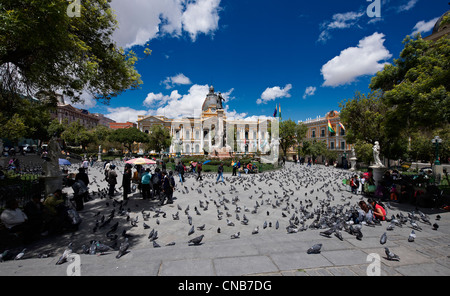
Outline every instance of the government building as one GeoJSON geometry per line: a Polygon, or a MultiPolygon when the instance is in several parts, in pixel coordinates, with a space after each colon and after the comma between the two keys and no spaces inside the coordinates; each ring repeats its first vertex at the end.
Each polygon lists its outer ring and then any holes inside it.
{"type": "Polygon", "coordinates": [[[345,139],[345,127],[341,124],[340,119],[340,112],[332,110],[326,114],[322,117],[318,117],[314,119],[309,119],[304,121],[300,121],[297,123],[302,123],[308,127],[306,136],[306,140],[311,140],[324,141],[328,149],[334,151],[338,152],[338,162],[341,163],[350,155],[351,148],[352,146],[347,143],[345,139]],[[331,132],[329,128],[329,123],[332,130],[331,132]]]}
{"type": "Polygon", "coordinates": [[[211,86],[200,110],[194,110],[193,117],[178,119],[171,119],[164,116],[138,116],[137,124],[140,131],[149,133],[153,125],[161,125],[168,129],[172,138],[172,145],[164,152],[168,154],[205,155],[216,156],[222,158],[231,157],[235,155],[256,154],[268,154],[275,143],[270,144],[271,138],[269,132],[272,122],[278,124],[278,120],[258,119],[254,121],[240,120],[232,120],[227,118],[222,102],[224,100],[220,93],[216,94],[213,86],[211,86]]]}

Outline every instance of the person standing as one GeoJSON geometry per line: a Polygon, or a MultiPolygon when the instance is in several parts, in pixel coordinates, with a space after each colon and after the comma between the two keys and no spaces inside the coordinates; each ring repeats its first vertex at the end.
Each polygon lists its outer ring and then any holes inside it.
{"type": "Polygon", "coordinates": [[[226,183],[224,182],[223,173],[223,162],[219,165],[218,170],[218,175],[216,181],[217,184],[219,180],[221,178],[223,183],[226,183]]]}
{"type": "Polygon", "coordinates": [[[150,184],[152,176],[150,173],[150,169],[148,167],[145,172],[142,175],[141,179],[142,193],[143,199],[149,199],[150,197],[150,184]]]}
{"type": "Polygon", "coordinates": [[[183,186],[184,174],[184,167],[182,163],[183,162],[179,162],[176,169],[179,175],[180,181],[180,182],[183,186]]]}
{"type": "Polygon", "coordinates": [[[130,167],[126,167],[123,176],[122,184],[123,192],[123,198],[124,200],[128,200],[128,195],[131,191],[131,180],[132,176],[131,169],[130,167]]]}
{"type": "Polygon", "coordinates": [[[165,171],[162,172],[163,178],[163,196],[161,200],[161,205],[163,205],[166,198],[167,198],[167,204],[173,204],[173,190],[175,185],[175,181],[173,177],[173,173],[174,172],[170,171],[168,176],[165,171]]]}
{"type": "Polygon", "coordinates": [[[196,170],[197,172],[197,182],[200,179],[201,182],[203,180],[201,175],[202,169],[202,164],[203,163],[199,162],[198,161],[196,170]]]}
{"type": "Polygon", "coordinates": [[[236,176],[237,170],[237,161],[236,163],[233,159],[232,164],[232,176],[236,176]]]}
{"type": "Polygon", "coordinates": [[[117,183],[117,174],[115,170],[115,165],[110,165],[108,173],[108,177],[107,179],[109,186],[109,197],[113,198],[115,190],[115,186],[117,183]]]}

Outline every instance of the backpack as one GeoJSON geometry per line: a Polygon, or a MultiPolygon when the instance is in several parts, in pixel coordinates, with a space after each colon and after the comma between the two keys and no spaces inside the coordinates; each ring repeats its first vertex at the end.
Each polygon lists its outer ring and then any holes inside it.
{"type": "Polygon", "coordinates": [[[152,177],[152,184],[156,185],[160,183],[160,179],[158,174],[153,174],[152,177]]]}

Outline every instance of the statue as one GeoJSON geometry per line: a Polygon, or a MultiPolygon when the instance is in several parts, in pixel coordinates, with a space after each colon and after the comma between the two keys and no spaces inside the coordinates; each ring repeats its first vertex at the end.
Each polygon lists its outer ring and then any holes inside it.
{"type": "Polygon", "coordinates": [[[380,146],[378,141],[375,141],[373,148],[374,166],[384,167],[381,161],[379,155],[380,157],[380,146]]]}
{"type": "Polygon", "coordinates": [[[48,148],[48,153],[43,168],[45,172],[45,176],[50,177],[60,176],[59,161],[59,157],[61,153],[61,150],[59,144],[54,137],[49,141],[48,148]]]}
{"type": "Polygon", "coordinates": [[[219,92],[217,104],[217,109],[223,109],[223,105],[222,102],[226,100],[222,97],[222,96],[220,92],[219,92]]]}
{"type": "Polygon", "coordinates": [[[61,147],[54,136],[49,142],[48,147],[48,152],[47,156],[43,165],[43,169],[45,173],[43,177],[45,184],[45,189],[46,195],[50,194],[54,192],[58,189],[62,189],[62,173],[59,167],[59,159],[61,152],[61,147]]]}

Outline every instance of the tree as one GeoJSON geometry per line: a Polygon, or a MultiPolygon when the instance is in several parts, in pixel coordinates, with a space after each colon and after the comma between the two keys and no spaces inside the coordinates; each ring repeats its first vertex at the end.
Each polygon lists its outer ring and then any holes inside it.
{"type": "Polygon", "coordinates": [[[310,155],[312,158],[313,162],[318,156],[323,155],[326,153],[327,149],[326,143],[323,141],[318,141],[315,139],[311,140],[313,141],[305,141],[303,144],[303,153],[306,155],[310,155]]]}
{"type": "Polygon", "coordinates": [[[142,132],[138,129],[135,127],[128,127],[130,128],[122,129],[117,129],[112,132],[109,136],[109,140],[111,141],[120,143],[127,148],[128,152],[131,154],[133,150],[133,144],[136,143],[148,143],[149,139],[148,135],[142,132]]]}
{"type": "Polygon", "coordinates": [[[295,143],[296,145],[297,128],[297,124],[293,121],[291,119],[283,121],[280,121],[279,128],[280,146],[283,152],[284,156],[288,155],[287,154],[287,150],[292,147],[295,143]]]}
{"type": "Polygon", "coordinates": [[[301,122],[297,125],[296,130],[296,141],[298,153],[299,155],[301,150],[301,145],[306,137],[306,134],[308,130],[308,127],[303,123],[301,122]]]}
{"type": "Polygon", "coordinates": [[[361,140],[357,140],[354,146],[355,151],[358,161],[362,162],[366,164],[369,166],[371,161],[373,161],[373,145],[368,143],[361,140]]]}
{"type": "MultiPolygon", "coordinates": [[[[13,145],[16,144],[19,139],[23,137],[26,133],[26,128],[27,128],[23,120],[18,114],[14,114],[11,119],[6,122],[3,125],[0,133],[1,137],[7,138],[7,139],[11,141],[13,145]]],[[[0,111],[0,117],[2,117],[2,113],[0,111]]]]}
{"type": "Polygon", "coordinates": [[[432,130],[450,122],[450,39],[442,38],[435,42],[423,40],[419,34],[414,38],[407,36],[404,41],[404,48],[400,54],[400,58],[395,60],[393,65],[386,65],[383,71],[378,72],[369,85],[372,90],[381,90],[383,103],[388,107],[386,114],[387,126],[397,126],[392,132],[399,134],[404,131],[408,132],[412,129],[432,130]]]}
{"type": "MultiPolygon", "coordinates": [[[[401,129],[396,122],[387,120],[387,115],[389,108],[382,99],[382,93],[379,91],[374,91],[367,95],[356,92],[353,99],[344,101],[340,103],[341,111],[340,116],[341,120],[346,127],[346,139],[348,143],[354,144],[360,141],[372,145],[378,140],[381,148],[381,154],[390,159],[396,159],[400,158],[405,154],[407,147],[407,132],[398,131],[401,129]]],[[[361,142],[358,146],[362,146],[361,142]]],[[[356,155],[359,159],[359,154],[356,155]]]]}
{"type": "Polygon", "coordinates": [[[51,121],[47,129],[49,137],[48,139],[49,139],[53,136],[56,136],[57,138],[61,137],[62,133],[64,132],[68,125],[67,119],[65,119],[63,123],[59,123],[58,119],[55,119],[51,121]]]}
{"type": "Polygon", "coordinates": [[[161,153],[169,147],[170,147],[171,143],[170,131],[162,126],[158,125],[153,125],[155,126],[152,126],[149,132],[149,141],[146,147],[150,150],[156,151],[157,153],[161,153]]]}
{"type": "Polygon", "coordinates": [[[67,12],[68,4],[66,0],[39,1],[33,0],[3,0],[0,4],[0,91],[1,99],[11,103],[16,99],[18,94],[24,94],[33,95],[40,91],[50,96],[60,91],[74,102],[78,101],[82,93],[86,91],[105,103],[125,90],[138,87],[142,82],[138,73],[134,67],[137,60],[135,53],[131,51],[125,54],[122,48],[118,48],[112,38],[112,34],[118,25],[108,0],[85,0],[81,1],[80,17],[70,17],[67,12]]]}
{"type": "Polygon", "coordinates": [[[86,152],[86,148],[88,144],[94,141],[93,133],[89,131],[77,120],[68,125],[67,127],[61,135],[61,137],[68,145],[75,146],[82,146],[83,152],[86,152]]]}

